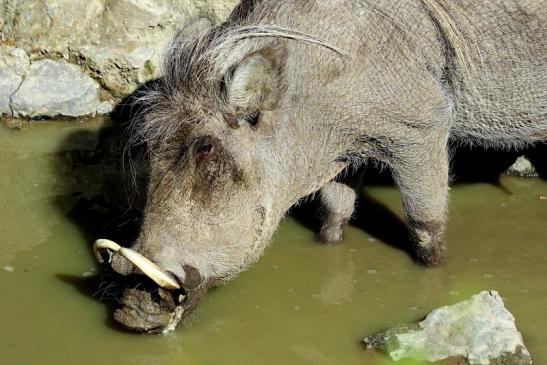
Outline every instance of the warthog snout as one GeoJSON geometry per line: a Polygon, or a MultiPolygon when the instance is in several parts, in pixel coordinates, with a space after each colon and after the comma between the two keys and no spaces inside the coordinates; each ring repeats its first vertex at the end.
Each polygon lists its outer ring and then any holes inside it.
{"type": "Polygon", "coordinates": [[[140,332],[159,333],[172,331],[181,320],[195,308],[207,290],[204,284],[204,278],[196,268],[186,264],[178,274],[163,269],[147,258],[133,249],[125,248],[112,241],[102,239],[95,241],[94,250],[99,262],[109,264],[114,271],[123,276],[128,276],[130,285],[126,287],[120,300],[122,307],[115,311],[114,318],[126,328],[140,332]],[[144,279],[144,275],[152,280],[144,279]],[[137,278],[142,276],[143,280],[137,278]]]}

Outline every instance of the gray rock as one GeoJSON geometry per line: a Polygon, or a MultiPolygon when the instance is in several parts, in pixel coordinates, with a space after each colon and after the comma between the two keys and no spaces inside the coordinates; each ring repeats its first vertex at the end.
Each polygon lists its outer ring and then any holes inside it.
{"type": "Polygon", "coordinates": [[[30,63],[29,58],[24,50],[14,47],[0,46],[0,115],[12,115],[10,105],[11,97],[19,87],[28,70],[30,63]]]}
{"type": "Polygon", "coordinates": [[[144,67],[146,62],[154,59],[157,53],[156,49],[149,47],[139,47],[128,53],[124,56],[130,66],[136,69],[144,67]]]}
{"type": "MultiPolygon", "coordinates": [[[[6,12],[6,4],[8,0],[0,0],[0,29],[4,29],[6,25],[5,22],[6,24],[5,20],[7,19],[6,12]]],[[[0,39],[2,35],[0,32],[0,39]]]]}
{"type": "Polygon", "coordinates": [[[485,291],[474,296],[467,301],[434,310],[423,321],[416,324],[400,325],[375,335],[364,339],[367,348],[377,348],[387,354],[391,359],[396,361],[407,358],[433,362],[449,359],[463,359],[469,364],[500,365],[504,364],[519,365],[533,364],[529,353],[525,346],[521,335],[516,328],[514,317],[505,309],[502,299],[496,291],[485,291]]]}
{"type": "Polygon", "coordinates": [[[525,156],[520,156],[516,161],[507,171],[506,173],[509,175],[525,177],[538,177],[539,175],[536,170],[531,163],[525,156]]]}
{"type": "Polygon", "coordinates": [[[111,112],[114,108],[114,106],[112,102],[108,102],[107,101],[103,102],[97,106],[97,114],[107,114],[111,112]]]}
{"type": "Polygon", "coordinates": [[[100,101],[98,97],[98,84],[86,74],[82,73],[78,67],[64,61],[42,60],[33,63],[30,67],[27,75],[21,86],[12,97],[11,107],[15,116],[36,117],[45,116],[49,117],[60,116],[70,116],[74,117],[84,115],[95,114],[100,101]]]}
{"type": "Polygon", "coordinates": [[[188,37],[195,37],[213,27],[215,25],[211,19],[203,17],[204,18],[199,18],[192,22],[186,25],[182,30],[182,34],[188,37]]]}
{"type": "Polygon", "coordinates": [[[5,17],[5,37],[16,41],[18,46],[29,51],[33,50],[68,55],[69,45],[80,40],[87,42],[98,38],[98,31],[93,31],[105,10],[105,0],[50,0],[46,1],[38,0],[7,0],[8,5],[5,17]]]}
{"type": "Polygon", "coordinates": [[[22,80],[22,78],[16,74],[5,69],[0,69],[0,115],[10,115],[12,114],[10,106],[11,96],[18,88],[22,80]]]}
{"type": "Polygon", "coordinates": [[[128,46],[126,48],[120,49],[105,47],[95,47],[81,48],[79,52],[79,56],[83,61],[84,65],[95,78],[100,81],[101,86],[117,97],[122,98],[132,92],[142,84],[159,76],[161,54],[167,44],[159,43],[152,47],[142,47],[132,48],[128,46]]]}
{"type": "MultiPolygon", "coordinates": [[[[168,42],[179,29],[187,27],[189,35],[194,35],[212,25],[220,23],[240,0],[47,0],[0,0],[0,44],[15,45],[29,54],[32,61],[61,58],[68,62],[77,62],[81,71],[93,78],[103,89],[100,93],[103,99],[112,97],[120,101],[144,83],[159,76],[161,57],[168,42]]],[[[17,116],[29,116],[48,115],[52,113],[43,108],[41,103],[33,103],[18,93],[17,116]],[[34,110],[29,107],[41,107],[34,110]]],[[[0,104],[3,113],[9,113],[6,102],[16,80],[12,70],[7,77],[4,69],[0,104]]],[[[82,78],[84,85],[73,84],[77,92],[88,88],[90,79],[82,78]]],[[[81,105],[70,111],[70,115],[81,112],[88,113],[90,109],[81,105]]],[[[13,56],[0,51],[0,65],[7,59],[12,60],[13,56]]],[[[65,104],[65,99],[56,100],[48,96],[48,104],[65,104]]],[[[25,88],[30,82],[25,81],[24,90],[27,94],[32,91],[25,88]]],[[[55,90],[62,89],[64,85],[57,85],[55,90]]],[[[27,54],[26,70],[29,67],[27,54]]],[[[99,112],[106,110],[103,105],[99,112]]],[[[33,98],[38,96],[36,91],[33,98]]]]}
{"type": "Polygon", "coordinates": [[[0,46],[0,69],[7,70],[13,73],[22,77],[26,74],[30,65],[30,61],[28,56],[23,49],[7,46],[0,46]]]}
{"type": "Polygon", "coordinates": [[[212,19],[216,24],[224,20],[230,13],[236,4],[240,2],[240,0],[207,0],[205,1],[194,1],[198,7],[199,13],[203,16],[207,16],[212,19]]]}

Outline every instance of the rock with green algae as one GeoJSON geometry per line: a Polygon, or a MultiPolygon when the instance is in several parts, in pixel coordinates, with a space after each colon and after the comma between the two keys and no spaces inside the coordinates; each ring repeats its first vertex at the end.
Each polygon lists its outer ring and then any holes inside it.
{"type": "Polygon", "coordinates": [[[486,291],[478,294],[466,301],[450,306],[437,309],[432,312],[420,323],[398,325],[387,330],[364,339],[366,347],[378,349],[385,353],[393,360],[411,359],[436,363],[440,365],[465,365],[469,364],[500,365],[531,365],[532,361],[529,353],[525,346],[521,335],[516,328],[514,318],[504,306],[503,300],[496,291],[486,291]]]}

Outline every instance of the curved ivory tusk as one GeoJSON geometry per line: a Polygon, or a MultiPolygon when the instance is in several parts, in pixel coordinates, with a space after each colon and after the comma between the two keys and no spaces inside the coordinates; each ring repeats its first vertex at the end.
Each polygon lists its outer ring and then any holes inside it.
{"type": "Polygon", "coordinates": [[[167,289],[180,289],[180,285],[175,281],[173,277],[165,272],[155,264],[140,254],[128,248],[124,248],[112,241],[103,239],[99,239],[94,244],[94,251],[97,255],[98,251],[102,249],[108,249],[117,252],[142,271],[146,275],[160,286],[167,289]]]}
{"type": "Polygon", "coordinates": [[[93,246],[94,253],[98,260],[102,263],[103,261],[99,253],[100,250],[107,249],[112,251],[117,252],[121,249],[121,246],[114,242],[109,240],[103,239],[99,239],[97,240],[96,240],[93,246]]]}
{"type": "Polygon", "coordinates": [[[168,274],[166,273],[155,264],[143,256],[136,252],[130,249],[126,248],[120,248],[119,253],[138,268],[146,275],[162,287],[168,289],[180,289],[180,285],[168,274]]]}

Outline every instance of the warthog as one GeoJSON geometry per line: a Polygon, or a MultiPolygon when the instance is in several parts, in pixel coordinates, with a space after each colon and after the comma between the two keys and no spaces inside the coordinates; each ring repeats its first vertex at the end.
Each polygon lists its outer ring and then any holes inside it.
{"type": "Polygon", "coordinates": [[[141,118],[134,122],[134,142],[146,144],[150,164],[147,200],[141,233],[129,250],[103,240],[96,245],[100,257],[109,249],[113,269],[123,275],[147,273],[163,288],[156,302],[144,291],[128,288],[114,317],[133,331],[158,332],[172,329],[194,309],[209,288],[226,282],[259,258],[287,210],[305,196],[317,192],[324,214],[320,237],[327,241],[338,241],[353,210],[360,178],[354,175],[358,167],[373,159],[389,166],[400,189],[416,260],[428,266],[440,264],[446,253],[443,245],[449,176],[448,137],[465,142],[503,148],[516,148],[547,139],[547,122],[545,117],[546,15],[544,2],[531,0],[243,0],[224,24],[191,38],[178,34],[166,54],[163,79],[139,97],[144,106],[141,118]]]}

